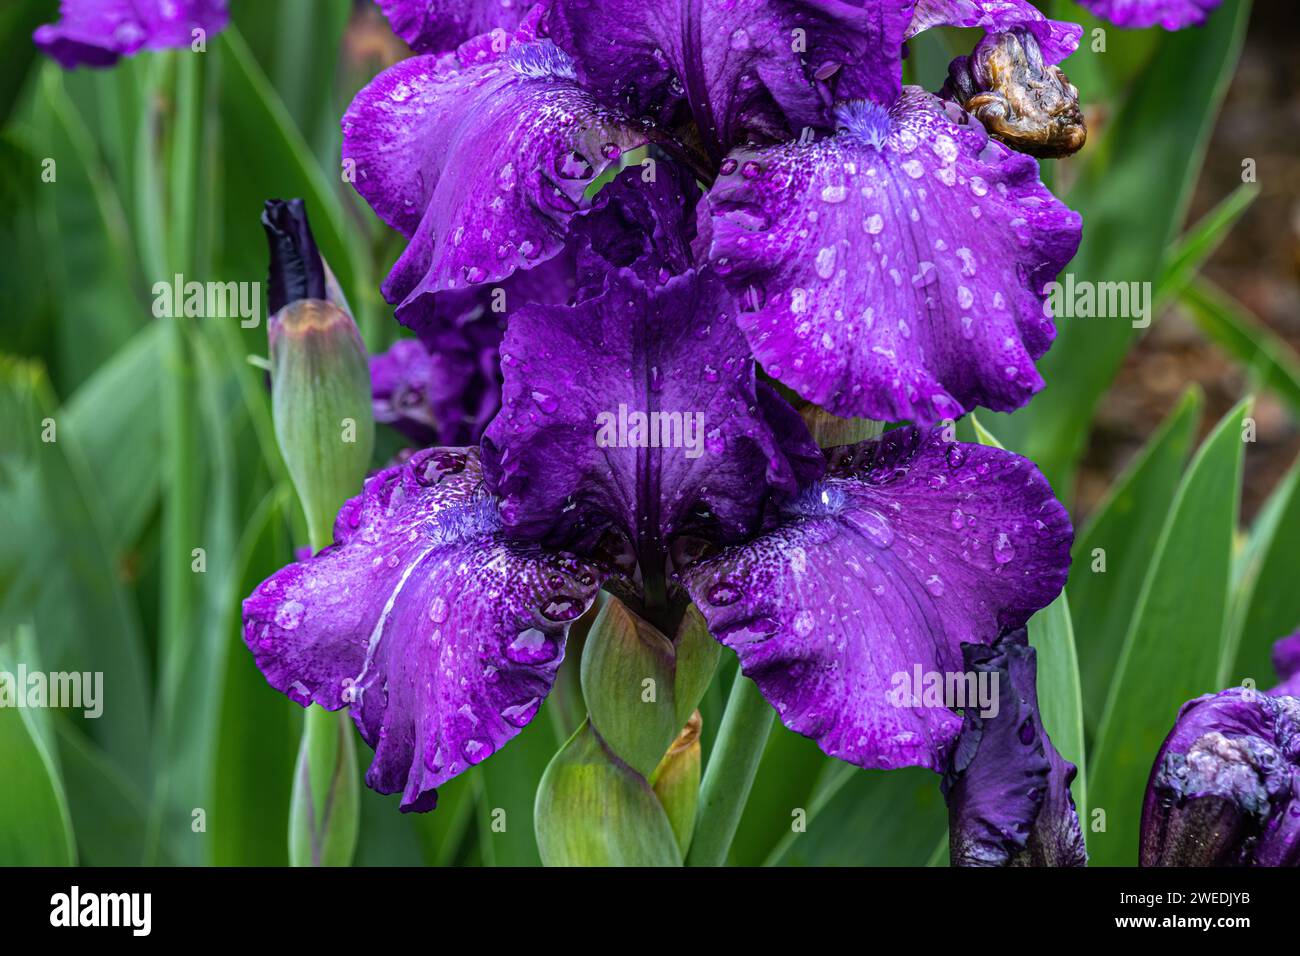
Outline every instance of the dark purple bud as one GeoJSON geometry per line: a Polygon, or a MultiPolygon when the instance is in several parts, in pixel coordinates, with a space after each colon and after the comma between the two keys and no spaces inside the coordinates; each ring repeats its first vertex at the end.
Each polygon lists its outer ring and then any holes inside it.
{"type": "Polygon", "coordinates": [[[270,260],[268,283],[268,310],[272,315],[289,303],[304,299],[327,300],[327,273],[310,228],[304,202],[300,199],[285,200],[273,199],[266,201],[261,219],[268,241],[270,260]]]}
{"type": "Polygon", "coordinates": [[[1232,688],[1185,704],[1153,765],[1143,809],[1139,862],[1144,866],[1300,866],[1300,700],[1291,696],[1267,694],[1252,688],[1232,688]]]}
{"type": "Polygon", "coordinates": [[[1088,861],[1077,813],[1069,788],[1078,770],[1055,750],[1042,725],[1036,693],[1036,654],[1023,627],[1006,633],[992,646],[965,644],[962,649],[966,672],[976,677],[976,686],[989,688],[989,699],[965,708],[964,723],[942,785],[950,816],[950,850],[952,866],[1083,866],[1088,861]]]}

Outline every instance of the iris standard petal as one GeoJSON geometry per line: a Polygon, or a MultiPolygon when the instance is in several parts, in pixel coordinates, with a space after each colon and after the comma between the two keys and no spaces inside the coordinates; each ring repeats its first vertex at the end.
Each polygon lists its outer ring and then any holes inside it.
{"type": "Polygon", "coordinates": [[[587,204],[585,191],[624,151],[644,143],[644,135],[598,105],[575,82],[572,60],[548,40],[528,40],[525,31],[508,40],[478,38],[447,57],[416,56],[390,67],[357,95],[343,119],[345,163],[352,164],[356,187],[383,220],[411,240],[382,287],[387,299],[407,311],[426,295],[496,282],[553,257],[561,250],[571,217],[587,204]]]}
{"type": "Polygon", "coordinates": [[[1219,5],[1222,0],[1078,0],[1083,7],[1123,28],[1141,28],[1160,26],[1167,30],[1176,30],[1204,24],[1210,15],[1219,5]]]}
{"type": "Polygon", "coordinates": [[[530,0],[376,0],[390,23],[394,32],[417,53],[442,53],[450,51],[469,39],[498,29],[513,32],[528,14],[534,5],[530,0]]]}
{"type": "Polygon", "coordinates": [[[893,100],[900,86],[902,37],[908,21],[908,2],[855,3],[838,0],[668,0],[659,4],[634,0],[554,0],[549,22],[552,37],[574,57],[581,78],[602,100],[636,116],[647,116],[663,126],[680,128],[692,119],[707,150],[715,159],[741,142],[783,140],[807,126],[825,127],[828,115],[816,85],[834,75],[852,77],[853,91],[842,95],[878,95],[885,103],[893,100]]]}
{"type": "Polygon", "coordinates": [[[863,767],[923,766],[941,770],[962,720],[946,706],[916,706],[890,692],[915,673],[944,675],[962,670],[962,643],[989,644],[1005,629],[1018,627],[1059,593],[1066,579],[1072,531],[1067,513],[1033,463],[998,448],[944,442],[941,429],[929,433],[910,427],[887,432],[880,439],[830,450],[828,476],[782,507],[780,526],[747,543],[730,547],[690,568],[682,577],[714,636],[737,652],[743,672],[756,682],[788,728],[814,739],[825,753],[863,767]]]}
{"type": "Polygon", "coordinates": [[[1043,384],[1033,363],[1050,345],[1056,330],[1045,309],[1045,288],[1077,251],[1082,221],[1042,186],[1036,161],[993,140],[958,107],[911,87],[889,112],[865,100],[840,105],[838,134],[818,142],[733,151],[700,214],[709,217],[712,262],[741,300],[741,326],[764,369],[803,397],[841,416],[932,423],[982,405],[1002,412],[1021,407],[1043,384]]]}
{"type": "Polygon", "coordinates": [[[33,40],[39,49],[59,62],[65,70],[79,66],[105,67],[142,49],[152,50],[191,46],[196,28],[210,38],[224,28],[228,19],[227,0],[60,0],[60,21],[39,27],[33,34],[33,40]]]}
{"type": "Polygon", "coordinates": [[[993,646],[965,645],[962,650],[967,674],[989,689],[988,699],[967,700],[962,729],[942,785],[950,816],[950,853],[953,866],[1082,866],[1087,862],[1084,842],[1070,787],[1078,769],[1063,759],[1052,744],[1042,724],[1036,689],[1036,653],[1028,644],[1026,630],[1021,628],[1003,635],[993,646]]]}
{"type": "MultiPolygon", "coordinates": [[[[775,497],[795,493],[798,479],[781,440],[768,424],[758,398],[755,367],[735,322],[731,298],[715,278],[692,271],[651,285],[624,268],[613,274],[603,292],[569,307],[532,307],[514,316],[503,347],[503,408],[484,436],[485,469],[502,501],[503,522],[518,537],[565,545],[591,540],[610,528],[618,532],[647,575],[662,575],[668,542],[688,532],[731,541],[756,531],[765,505],[775,497]]],[[[815,448],[804,432],[809,454],[815,448]]]]}
{"type": "Polygon", "coordinates": [[[361,494],[344,505],[336,521],[334,544],[308,559],[282,569],[262,583],[243,604],[244,638],[269,683],[303,706],[313,702],[333,711],[348,706],[364,740],[376,751],[366,782],[381,793],[402,792],[402,810],[432,809],[436,787],[501,747],[527,724],[548,692],[562,658],[567,628],[592,602],[602,577],[597,569],[575,559],[506,542],[501,534],[495,501],[484,492],[477,449],[428,449],[369,478],[361,494]]]}

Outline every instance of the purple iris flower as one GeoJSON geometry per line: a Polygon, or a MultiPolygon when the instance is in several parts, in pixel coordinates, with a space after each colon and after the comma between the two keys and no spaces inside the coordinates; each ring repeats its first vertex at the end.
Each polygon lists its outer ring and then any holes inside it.
{"type": "Polygon", "coordinates": [[[1069,787],[1078,770],[1059,755],[1042,726],[1036,690],[1036,652],[1029,646],[1025,628],[1006,633],[993,646],[967,645],[962,648],[968,675],[996,675],[996,705],[986,713],[976,706],[967,705],[963,725],[942,785],[950,814],[950,853],[953,866],[1085,866],[1087,859],[1081,828],[1069,787]]]}
{"type": "Polygon", "coordinates": [[[1044,307],[1044,288],[1078,249],[1082,222],[1042,185],[1036,160],[1018,150],[1038,141],[1041,155],[1055,155],[1083,141],[1076,94],[1057,66],[1077,45],[1082,28],[1049,20],[1025,0],[829,0],[672,0],[662,3],[550,0],[526,13],[491,2],[466,5],[464,16],[446,21],[425,2],[390,0],[384,10],[417,50],[429,51],[391,67],[360,92],[344,118],[344,156],[356,165],[356,186],[382,219],[410,240],[382,288],[408,326],[429,321],[429,300],[444,292],[492,286],[561,254],[596,179],[647,144],[707,183],[692,252],[740,303],[737,327],[768,375],[837,415],[931,424],[981,405],[1006,412],[1020,406],[1043,384],[1034,366],[1056,334],[1044,307]],[[983,28],[993,40],[964,61],[963,79],[938,95],[900,83],[905,40],[939,24],[983,28]],[[447,51],[463,29],[490,23],[497,28],[447,51]],[[983,69],[990,57],[1001,57],[1007,70],[983,69]]]}
{"type": "Polygon", "coordinates": [[[1154,763],[1143,807],[1140,854],[1142,866],[1300,866],[1300,695],[1300,636],[1300,632],[1276,643],[1273,657],[1283,683],[1267,692],[1237,687],[1194,699],[1183,706],[1154,763]]]}
{"type": "Polygon", "coordinates": [[[1082,6],[1124,28],[1144,28],[1158,25],[1167,30],[1176,30],[1204,24],[1210,15],[1219,5],[1222,0],[1079,0],[1082,6]]]}
{"type": "Polygon", "coordinates": [[[1072,532],[1067,514],[1031,462],[1003,450],[944,441],[943,429],[898,428],[871,442],[820,451],[795,410],[762,380],[740,325],[740,312],[714,267],[694,260],[703,198],[692,176],[666,162],[652,183],[638,166],[624,171],[567,224],[573,293],[565,304],[528,304],[512,314],[501,352],[504,401],[480,448],[429,449],[375,475],[338,515],[334,545],[269,577],[244,603],[244,637],[269,682],[299,703],[348,709],[375,756],[366,781],[380,792],[401,792],[403,810],[429,810],[438,785],[501,748],[538,712],[562,658],[567,629],[605,586],[668,634],[692,601],[791,729],[814,738],[825,752],[864,767],[945,766],[963,720],[945,708],[897,707],[886,698],[893,673],[961,669],[963,644],[986,644],[1054,599],[1065,582],[1072,532]]]}
{"type": "Polygon", "coordinates": [[[211,37],[224,28],[228,19],[227,0],[61,0],[59,23],[42,25],[32,34],[36,46],[69,70],[81,65],[93,67],[110,67],[122,56],[129,56],[143,49],[155,50],[191,46],[196,28],[211,37]]]}

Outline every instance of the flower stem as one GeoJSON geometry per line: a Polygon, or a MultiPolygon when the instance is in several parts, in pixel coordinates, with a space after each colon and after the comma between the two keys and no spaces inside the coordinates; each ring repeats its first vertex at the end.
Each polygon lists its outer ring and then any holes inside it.
{"type": "Polygon", "coordinates": [[[737,671],[715,744],[704,774],[694,836],[686,861],[688,866],[719,866],[724,865],[752,786],[772,724],[774,712],[754,683],[737,671]]]}

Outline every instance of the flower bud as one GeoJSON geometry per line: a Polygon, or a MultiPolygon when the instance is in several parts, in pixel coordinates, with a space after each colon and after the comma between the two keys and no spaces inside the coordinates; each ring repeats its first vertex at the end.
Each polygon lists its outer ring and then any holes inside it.
{"type": "Polygon", "coordinates": [[[275,312],[268,324],[274,425],[279,446],[305,512],[312,546],[315,551],[328,544],[335,515],[342,504],[359,490],[371,460],[374,438],[368,358],[355,323],[330,292],[329,274],[315,247],[301,202],[269,204],[263,218],[271,248],[270,303],[275,312]]]}
{"type": "Polygon", "coordinates": [[[1253,689],[1233,688],[1188,702],[1181,711],[1153,766],[1143,807],[1139,862],[1144,866],[1300,866],[1300,699],[1288,696],[1272,696],[1253,689]]]}
{"type": "Polygon", "coordinates": [[[998,708],[987,713],[968,705],[942,786],[950,817],[950,850],[952,866],[1082,866],[1087,862],[1084,842],[1070,787],[1077,771],[1055,749],[1042,725],[1036,690],[1036,656],[1023,627],[1005,634],[991,646],[963,644],[963,658],[967,671],[992,675],[998,708]]]}
{"type": "Polygon", "coordinates": [[[588,720],[549,764],[538,788],[535,810],[536,835],[541,859],[546,866],[681,866],[682,858],[675,833],[663,806],[642,775],[614,755],[588,720]]]}
{"type": "Polygon", "coordinates": [[[581,667],[581,683],[591,721],[613,752],[639,774],[648,778],[674,739],[681,725],[676,718],[675,693],[674,646],[659,630],[616,599],[608,600],[593,624],[584,648],[581,667]]]}

